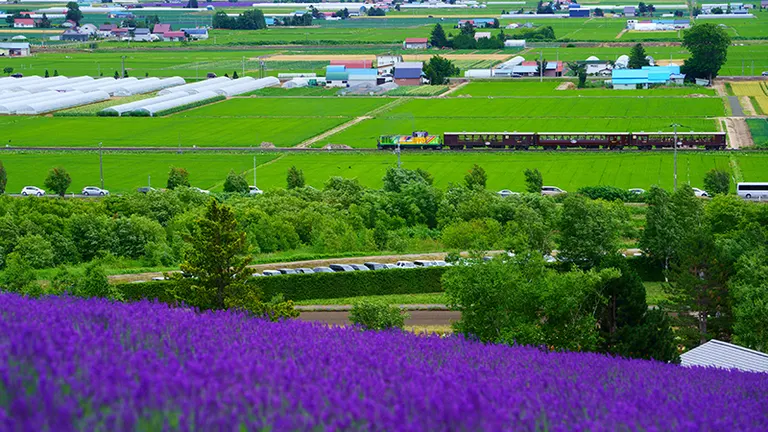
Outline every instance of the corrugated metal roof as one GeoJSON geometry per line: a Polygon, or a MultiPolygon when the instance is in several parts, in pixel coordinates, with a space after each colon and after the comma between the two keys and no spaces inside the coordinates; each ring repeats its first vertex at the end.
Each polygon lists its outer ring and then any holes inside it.
{"type": "Polygon", "coordinates": [[[394,72],[394,78],[399,79],[409,79],[420,78],[422,74],[422,71],[419,67],[418,69],[410,68],[400,69],[396,68],[394,72]]]}
{"type": "Polygon", "coordinates": [[[513,73],[533,73],[537,72],[538,68],[538,66],[519,65],[513,67],[512,70],[513,73]]]}
{"type": "Polygon", "coordinates": [[[648,79],[648,71],[639,69],[612,69],[612,79],[648,79]]]}
{"type": "Polygon", "coordinates": [[[684,366],[697,366],[721,368],[755,372],[764,372],[768,373],[768,354],[718,340],[710,340],[710,341],[691,350],[681,355],[681,364],[684,366]]]}
{"type": "Polygon", "coordinates": [[[0,42],[0,48],[5,49],[29,49],[30,46],[29,43],[14,43],[0,42]]]}
{"type": "Polygon", "coordinates": [[[347,71],[351,77],[353,75],[357,76],[361,76],[376,77],[377,75],[377,70],[375,69],[370,69],[352,68],[348,68],[347,71]]]}

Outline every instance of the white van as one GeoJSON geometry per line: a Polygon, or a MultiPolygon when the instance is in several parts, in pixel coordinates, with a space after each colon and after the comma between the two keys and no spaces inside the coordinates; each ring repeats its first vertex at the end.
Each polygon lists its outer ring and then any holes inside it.
{"type": "Polygon", "coordinates": [[[742,183],[737,183],[737,194],[741,197],[745,199],[762,200],[768,200],[768,183],[751,183],[746,182],[742,183]]]}

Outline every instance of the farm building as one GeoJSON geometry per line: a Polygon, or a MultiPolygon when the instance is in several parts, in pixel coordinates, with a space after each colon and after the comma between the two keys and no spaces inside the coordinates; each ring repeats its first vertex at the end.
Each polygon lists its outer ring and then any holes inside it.
{"type": "Polygon", "coordinates": [[[428,49],[428,38],[406,38],[403,44],[404,49],[428,49]]]}
{"type": "Polygon", "coordinates": [[[685,76],[679,72],[681,67],[674,65],[668,66],[645,66],[641,69],[614,69],[611,73],[613,89],[624,90],[640,88],[647,88],[653,84],[682,83],[685,76]]]}
{"type": "MultiPolygon", "coordinates": [[[[143,41],[148,42],[153,40],[153,38],[151,34],[150,33],[149,29],[143,28],[138,28],[134,30],[134,35],[133,40],[136,41],[143,41]]],[[[157,38],[157,36],[154,37],[157,38]]]]}
{"type": "Polygon", "coordinates": [[[107,38],[113,36],[113,31],[116,27],[115,25],[111,24],[103,24],[99,27],[97,35],[102,38],[107,38]]]}
{"type": "MultiPolygon", "coordinates": [[[[556,61],[554,62],[547,62],[542,75],[546,77],[562,77],[564,68],[562,61],[556,61]]],[[[513,68],[513,72],[523,75],[523,74],[531,76],[539,76],[538,69],[538,63],[535,61],[526,61],[520,66],[513,68]],[[530,68],[534,68],[533,72],[531,75],[530,68]],[[527,68],[522,70],[521,66],[527,68]]]]}
{"type": "Polygon", "coordinates": [[[483,18],[483,19],[477,18],[479,19],[463,19],[458,21],[456,28],[460,28],[465,27],[467,23],[471,24],[475,28],[483,28],[492,27],[494,24],[494,19],[487,19],[483,18]]]}
{"type": "Polygon", "coordinates": [[[33,28],[35,27],[35,23],[34,19],[28,18],[18,18],[14,19],[14,28],[33,28]]]}
{"type": "Polygon", "coordinates": [[[630,30],[641,31],[668,31],[690,28],[690,20],[645,20],[641,21],[637,20],[627,20],[626,28],[630,30]]]}
{"type": "Polygon", "coordinates": [[[393,75],[394,71],[395,64],[399,63],[403,61],[403,57],[400,55],[378,55],[376,58],[376,62],[378,73],[382,75],[387,74],[393,75]]]}
{"type": "Polygon", "coordinates": [[[360,69],[353,68],[347,69],[348,75],[348,87],[354,87],[362,85],[372,87],[377,85],[377,78],[378,74],[376,69],[360,69]]]}
{"type": "Polygon", "coordinates": [[[490,39],[491,37],[491,32],[476,32],[474,36],[474,37],[476,41],[480,39],[485,38],[490,39]]]}
{"type": "Polygon", "coordinates": [[[590,9],[588,8],[584,8],[578,7],[580,8],[569,8],[569,14],[568,16],[572,18],[577,18],[590,17],[590,9]]]}
{"type": "Polygon", "coordinates": [[[182,41],[186,40],[186,36],[185,32],[181,31],[168,31],[163,34],[163,40],[166,41],[182,41]]]}
{"type": "Polygon", "coordinates": [[[768,0],[762,0],[761,3],[761,8],[768,8],[768,0]]]}
{"type": "Polygon", "coordinates": [[[396,64],[395,63],[394,80],[397,85],[422,85],[423,69],[423,62],[401,62],[396,64]]]}
{"type": "Polygon", "coordinates": [[[209,36],[207,28],[184,28],[180,30],[187,34],[189,39],[198,40],[207,40],[209,36]]]}
{"type": "Polygon", "coordinates": [[[368,69],[372,68],[372,60],[331,60],[329,65],[338,66],[344,66],[349,69],[368,69]]]}
{"type": "Polygon", "coordinates": [[[326,78],[327,86],[334,87],[346,87],[348,83],[349,76],[345,66],[341,65],[330,65],[326,67],[326,78]]]}
{"type": "Polygon", "coordinates": [[[744,347],[714,339],[686,352],[681,355],[681,365],[686,366],[713,367],[727,369],[732,369],[750,372],[768,372],[768,354],[749,349],[744,347]]]}
{"type": "Polygon", "coordinates": [[[65,41],[77,41],[81,42],[89,40],[89,35],[87,33],[83,33],[73,29],[69,29],[60,35],[60,40],[65,41]]]}
{"type": "Polygon", "coordinates": [[[625,6],[623,10],[624,10],[624,16],[630,17],[634,17],[636,14],[635,7],[633,6],[625,6]]]}
{"type": "Polygon", "coordinates": [[[171,31],[171,25],[169,24],[155,24],[152,30],[152,33],[160,35],[164,35],[167,32],[171,31]]]}
{"type": "Polygon", "coordinates": [[[526,47],[526,40],[510,39],[504,41],[504,47],[507,48],[521,48],[521,49],[526,47]]]}
{"type": "Polygon", "coordinates": [[[601,61],[598,57],[594,56],[589,56],[584,63],[586,66],[586,71],[587,75],[593,75],[606,76],[611,75],[612,67],[610,63],[606,61],[601,61]]]}
{"type": "Polygon", "coordinates": [[[30,47],[29,43],[14,43],[0,42],[0,57],[24,57],[30,55],[30,47]]]}
{"type": "Polygon", "coordinates": [[[81,26],[78,29],[80,33],[84,33],[90,35],[88,36],[93,36],[97,35],[98,31],[98,28],[93,24],[88,23],[81,26]]]}

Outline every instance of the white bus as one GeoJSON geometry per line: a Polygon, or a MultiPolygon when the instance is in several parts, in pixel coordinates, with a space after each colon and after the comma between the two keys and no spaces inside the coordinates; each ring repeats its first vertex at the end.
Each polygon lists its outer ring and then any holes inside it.
{"type": "Polygon", "coordinates": [[[737,194],[741,197],[745,199],[762,200],[768,200],[768,183],[737,183],[737,194]]]}

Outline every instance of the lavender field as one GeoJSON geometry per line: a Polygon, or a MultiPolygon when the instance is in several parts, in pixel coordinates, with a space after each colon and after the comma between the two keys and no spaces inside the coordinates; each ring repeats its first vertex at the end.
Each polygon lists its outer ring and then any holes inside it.
{"type": "Polygon", "coordinates": [[[2,430],[301,430],[370,430],[393,431],[462,430],[653,430],[768,430],[768,375],[687,368],[648,361],[615,359],[595,354],[547,353],[532,348],[485,345],[455,337],[445,339],[392,332],[363,332],[349,328],[331,328],[299,322],[269,323],[232,312],[200,313],[147,302],[124,304],[97,299],[87,300],[64,297],[52,297],[36,300],[2,292],[0,299],[0,424],[2,430]]]}

